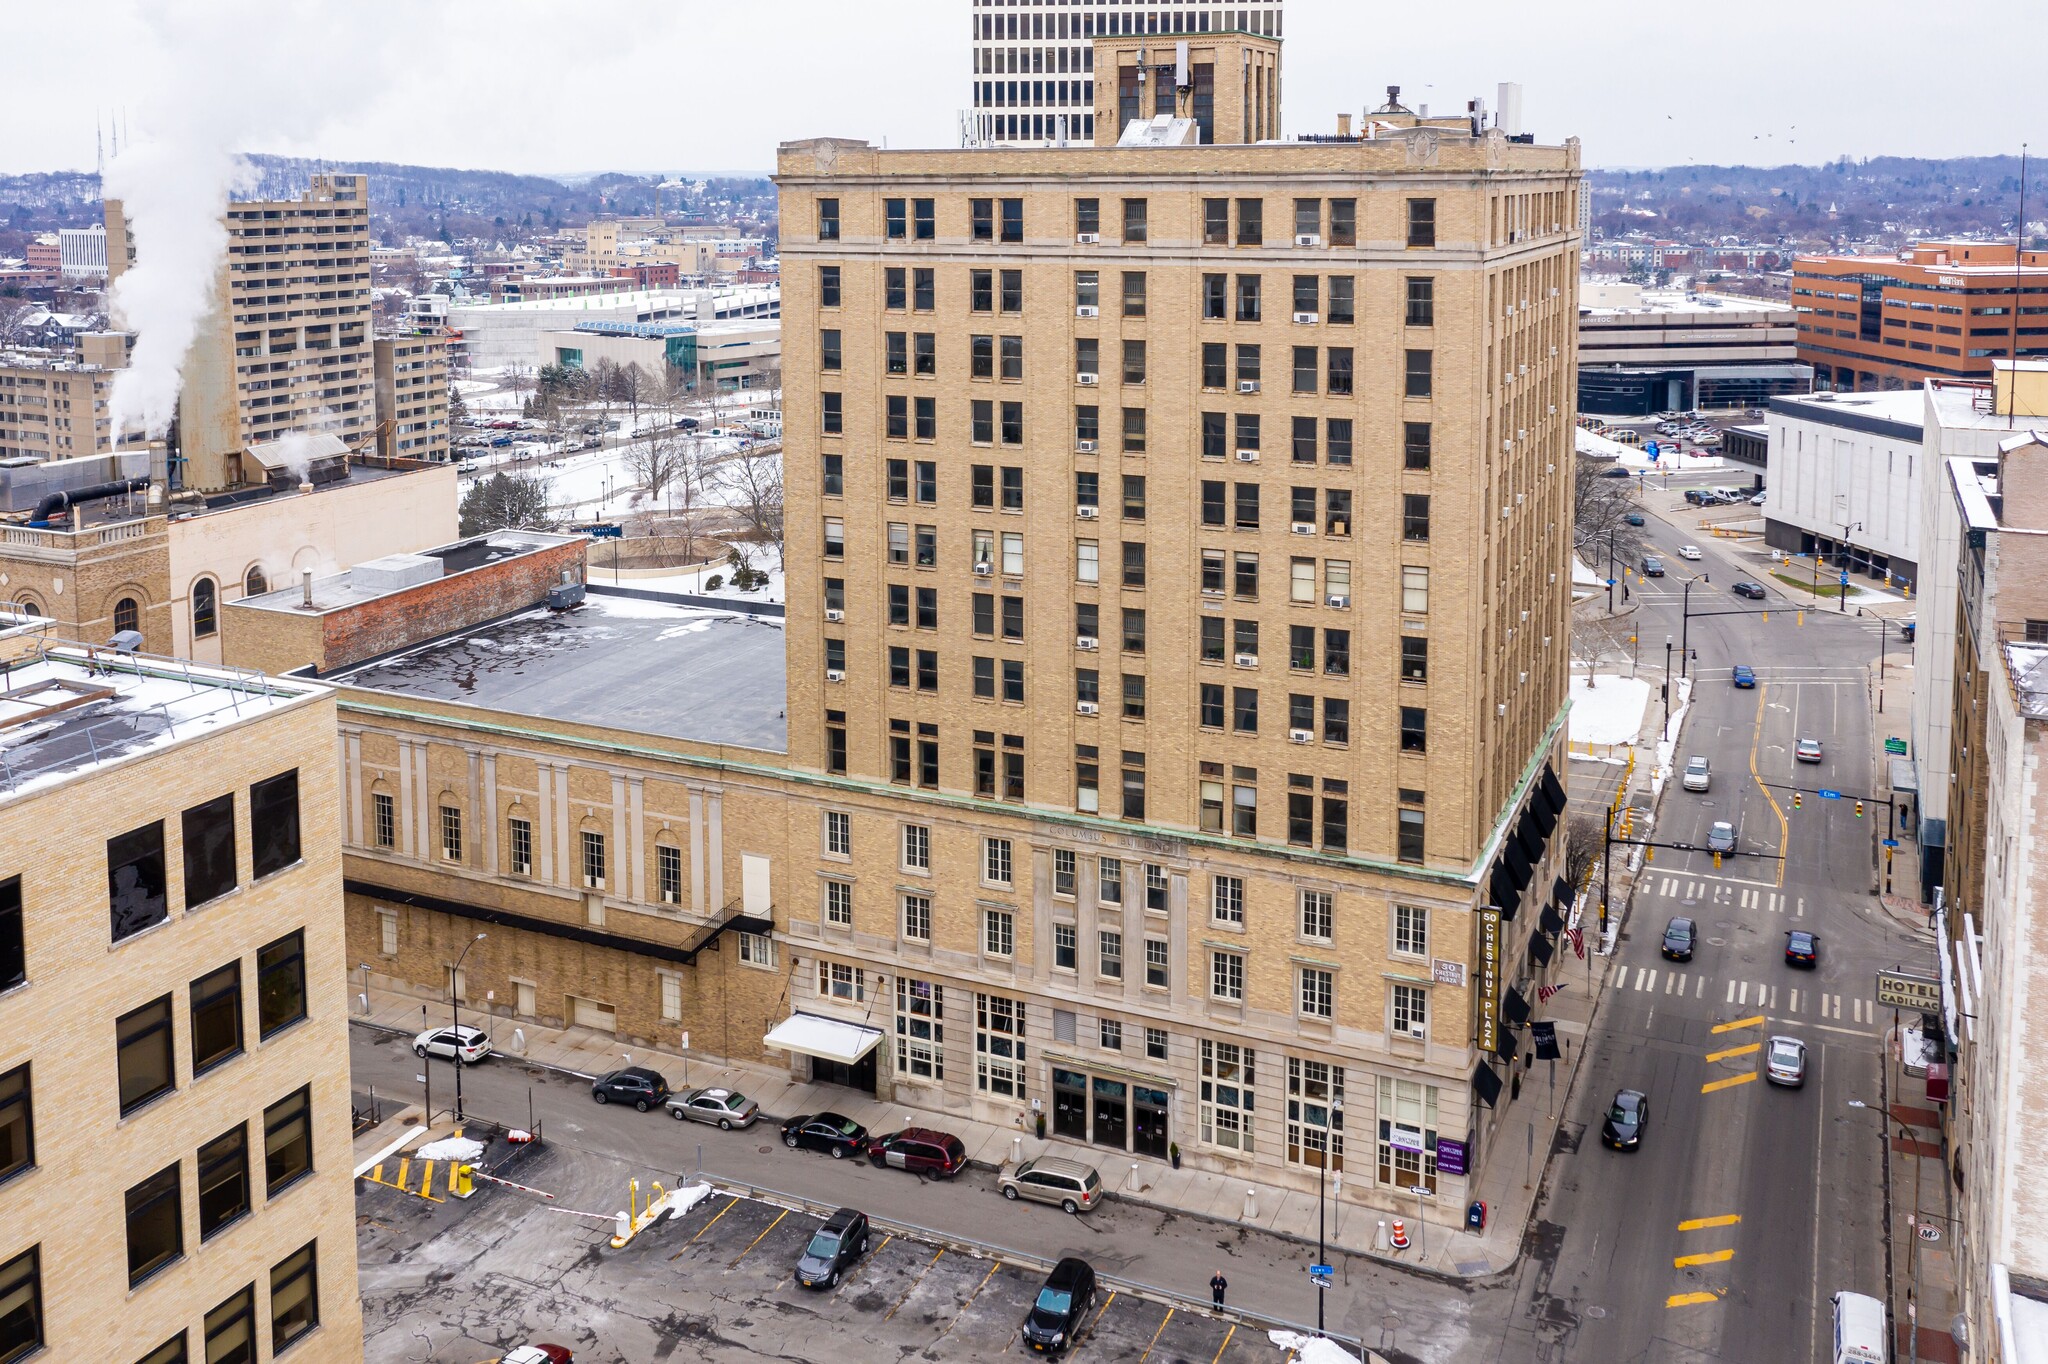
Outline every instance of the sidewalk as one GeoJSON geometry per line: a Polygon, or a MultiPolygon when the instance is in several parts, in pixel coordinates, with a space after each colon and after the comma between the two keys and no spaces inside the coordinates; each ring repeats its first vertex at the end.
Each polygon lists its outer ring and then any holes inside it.
{"type": "MultiPolygon", "coordinates": [[[[764,1122],[829,1108],[879,1132],[922,1123],[941,1128],[960,1138],[973,1162],[993,1168],[1051,1153],[1096,1166],[1109,1190],[1127,1201],[1251,1228],[1314,1245],[1318,1232],[1318,1199],[1314,1194],[1124,1154],[946,1114],[923,1112],[839,1087],[794,1080],[781,1068],[712,1062],[644,1048],[625,1048],[614,1037],[582,1028],[560,1029],[479,1015],[500,1056],[587,1079],[629,1063],[658,1069],[677,1090],[703,1086],[739,1089],[760,1104],[764,1122]]],[[[1548,1062],[1526,1073],[1522,1113],[1527,1120],[1524,1145],[1533,1155],[1525,1187],[1524,1160],[1513,1159],[1513,1120],[1502,1147],[1482,1171],[1473,1196],[1486,1201],[1491,1212],[1483,1235],[1410,1220],[1411,1250],[1396,1255],[1377,1246],[1383,1223],[1398,1215],[1367,1206],[1351,1191],[1335,1187],[1326,1205],[1328,1244],[1391,1264],[1454,1278],[1485,1277],[1515,1264],[1557,1124],[1564,1107],[1607,965],[1590,947],[1585,968],[1568,956],[1557,978],[1568,986],[1545,1008],[1566,1048],[1566,1061],[1556,1064],[1554,1108],[1547,1104],[1548,1062]]],[[[421,1030],[422,997],[373,985],[363,1014],[360,990],[351,994],[354,1024],[410,1038],[421,1030]]]]}

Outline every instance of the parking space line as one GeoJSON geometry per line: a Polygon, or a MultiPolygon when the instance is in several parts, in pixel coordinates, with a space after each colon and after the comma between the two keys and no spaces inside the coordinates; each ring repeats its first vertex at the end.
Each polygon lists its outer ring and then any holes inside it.
{"type": "Polygon", "coordinates": [[[1757,1077],[1753,1071],[1739,1075],[1711,1081],[1702,1085],[1701,1090],[1702,1094],[1714,1092],[1734,1086],[1754,1081],[1757,1077]]]}
{"type": "Polygon", "coordinates": [[[1715,1263],[1721,1263],[1731,1260],[1734,1252],[1731,1248],[1708,1252],[1674,1257],[1674,1268],[1682,1268],[1715,1263]]]}
{"type": "Polygon", "coordinates": [[[1236,1326],[1234,1322],[1230,1327],[1211,1364],[1219,1364],[1235,1333],[1236,1326]]]}
{"type": "Polygon", "coordinates": [[[1739,1029],[1762,1025],[1766,1019],[1760,1015],[1714,1025],[1711,1029],[1712,1033],[1717,1034],[1739,1029]]]}
{"type": "Polygon", "coordinates": [[[1003,1261],[998,1259],[993,1262],[984,1278],[962,1302],[953,1317],[934,1340],[930,1349],[946,1337],[992,1278],[996,1272],[1002,1268],[1003,1261]]]}
{"type": "Polygon", "coordinates": [[[1716,1062],[1736,1056],[1752,1054],[1758,1052],[1761,1044],[1753,1042],[1715,1052],[1709,1053],[1703,1058],[1709,1062],[1716,1062]]]}
{"type": "Polygon", "coordinates": [[[736,1205],[741,1200],[735,1195],[725,1207],[715,1214],[685,1246],[685,1247],[669,1257],[671,1261],[678,1258],[687,1251],[689,1245],[693,1244],[710,1230],[712,1226],[736,1205]]]}
{"type": "Polygon", "coordinates": [[[1171,1320],[1177,1309],[1170,1307],[1144,1352],[1140,1357],[1140,1364],[1149,1357],[1158,1340],[1171,1320]]]}
{"type": "Polygon", "coordinates": [[[903,1294],[883,1318],[884,1322],[890,1320],[908,1297],[922,1281],[930,1269],[945,1252],[942,1246],[908,1287],[903,1294]]]}
{"type": "Polygon", "coordinates": [[[1677,1228],[1680,1232],[1724,1227],[1739,1224],[1740,1216],[1731,1214],[1683,1220],[1678,1224],[1677,1228]]]}
{"type": "Polygon", "coordinates": [[[1098,1311],[1096,1318],[1089,1323],[1089,1332],[1091,1340],[1101,1318],[1107,1311],[1118,1295],[1118,1290],[1113,1290],[1098,1311]]]}
{"type": "Polygon", "coordinates": [[[785,1208],[778,1215],[742,1252],[729,1263],[729,1268],[734,1267],[752,1251],[769,1232],[773,1230],[788,1214],[789,1210],[785,1208]]]}

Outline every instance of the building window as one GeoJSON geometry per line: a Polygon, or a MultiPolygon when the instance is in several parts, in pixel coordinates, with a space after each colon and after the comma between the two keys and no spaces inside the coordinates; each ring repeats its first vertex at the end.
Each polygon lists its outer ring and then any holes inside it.
{"type": "Polygon", "coordinates": [[[111,939],[115,944],[168,918],[162,821],[158,821],[106,840],[110,907],[111,939]]]}
{"type": "Polygon", "coordinates": [[[251,1207],[246,1123],[238,1123],[227,1132],[200,1147],[197,1158],[199,1227],[202,1242],[249,1212],[251,1207]]]}
{"type": "Polygon", "coordinates": [[[1430,537],[1430,499],[1428,494],[1403,494],[1403,537],[1410,541],[1427,541],[1430,537]]]}
{"type": "Polygon", "coordinates": [[[1422,754],[1427,752],[1427,730],[1426,707],[1400,707],[1400,747],[1403,752],[1422,754]]]}
{"type": "Polygon", "coordinates": [[[583,886],[588,889],[604,889],[606,885],[607,868],[605,836],[595,831],[582,831],[581,837],[583,886]]]}
{"type": "Polygon", "coordinates": [[[210,578],[202,577],[194,582],[191,592],[192,629],[195,638],[209,638],[216,634],[218,629],[218,585],[210,578]]]}
{"type": "Polygon", "coordinates": [[[236,848],[233,794],[229,793],[184,811],[181,818],[185,905],[188,910],[204,904],[236,888],[236,848]]]}
{"type": "Polygon", "coordinates": [[[385,956],[395,956],[399,949],[399,916],[396,910],[378,909],[380,943],[380,953],[385,956]]]}
{"type": "Polygon", "coordinates": [[[853,886],[850,882],[835,880],[825,880],[824,919],[826,923],[838,926],[851,927],[853,922],[852,903],[853,886]]]}
{"type": "Polygon", "coordinates": [[[1109,904],[1122,904],[1123,868],[1120,859],[1104,857],[1098,861],[1098,901],[1109,904]]]}
{"type": "Polygon", "coordinates": [[[24,916],[20,876],[15,876],[0,882],[0,991],[5,991],[26,981],[24,916]]]}
{"type": "Polygon", "coordinates": [[[1422,471],[1431,468],[1432,443],[1431,424],[1427,422],[1405,422],[1404,427],[1404,467],[1410,470],[1422,471]]]}
{"type": "Polygon", "coordinates": [[[984,952],[991,957],[1010,958],[1014,951],[1014,915],[1007,910],[985,909],[983,913],[984,923],[984,952]]]}
{"type": "Polygon", "coordinates": [[[834,241],[839,239],[840,229],[839,202],[837,198],[819,198],[817,202],[818,226],[818,238],[822,241],[834,241]]]}
{"type": "Polygon", "coordinates": [[[1433,1194],[1437,1188],[1436,1158],[1438,1091],[1435,1086],[1381,1075],[1378,1088],[1378,1178],[1381,1185],[1407,1192],[1418,1185],[1433,1194]]]}
{"type": "Polygon", "coordinates": [[[1244,921],[1243,881],[1241,877],[1222,875],[1213,877],[1212,896],[1212,918],[1214,922],[1232,925],[1242,925],[1244,921]]]}
{"type": "Polygon", "coordinates": [[[1199,1128],[1202,1142],[1247,1154],[1254,1152],[1254,1116],[1255,1058],[1252,1050],[1235,1044],[1202,1039],[1200,1045],[1199,1128]]]}
{"type": "Polygon", "coordinates": [[[1420,863],[1424,861],[1425,835],[1425,813],[1419,809],[1401,809],[1398,813],[1397,838],[1397,858],[1403,862],[1420,863]]]}
{"type": "Polygon", "coordinates": [[[513,817],[508,820],[508,840],[510,851],[510,864],[512,873],[518,875],[531,875],[533,871],[532,850],[532,824],[528,819],[513,817]]]}
{"type": "Polygon", "coordinates": [[[1147,1059],[1164,1061],[1168,1059],[1169,1047],[1169,1034],[1163,1029],[1147,1027],[1145,1031],[1147,1059]]]}
{"type": "Polygon", "coordinates": [[[257,1347],[255,1341],[254,1286],[250,1284],[208,1312],[203,1320],[205,1364],[253,1364],[257,1358],[257,1347]]]}
{"type": "Polygon", "coordinates": [[[1409,198],[1407,202],[1407,224],[1406,245],[1412,248],[1433,248],[1436,243],[1436,201],[1432,198],[1409,198]]]}
{"type": "Polygon", "coordinates": [[[1427,1036],[1427,995],[1423,987],[1398,984],[1390,986],[1390,1029],[1395,1036],[1420,1040],[1427,1036]]]}
{"type": "Polygon", "coordinates": [[[250,789],[253,877],[260,879],[294,864],[301,859],[301,835],[297,773],[295,769],[253,784],[250,789]]]}
{"type": "Polygon", "coordinates": [[[1325,943],[1333,938],[1332,895],[1327,891],[1301,890],[1300,895],[1300,930],[1302,938],[1325,943]]]}
{"type": "Polygon", "coordinates": [[[1403,565],[1401,569],[1402,595],[1401,610],[1407,614],[1426,614],[1428,610],[1429,570],[1426,566],[1403,565]]]}
{"type": "Polygon", "coordinates": [[[901,902],[902,935],[905,939],[929,943],[931,936],[931,901],[929,896],[913,894],[903,894],[901,902]]]}
{"type": "Polygon", "coordinates": [[[1223,951],[1211,951],[1211,998],[1241,1003],[1244,996],[1244,978],[1245,958],[1243,954],[1223,951]]]}
{"type": "Polygon", "coordinates": [[[140,627],[139,605],[134,597],[123,597],[117,601],[113,613],[114,628],[117,633],[127,631],[138,631],[140,627]]]}
{"type": "Polygon", "coordinates": [[[192,1070],[195,1076],[243,1051],[240,961],[234,961],[190,983],[192,1070]]]}
{"type": "Polygon", "coordinates": [[[818,964],[818,989],[821,997],[846,1002],[865,1002],[865,976],[864,969],[846,964],[821,960],[818,964]]]}
{"type": "Polygon", "coordinates": [[[1159,938],[1147,938],[1145,942],[1146,982],[1146,987],[1164,989],[1170,985],[1170,961],[1168,940],[1159,938]]]}
{"type": "Polygon", "coordinates": [[[660,985],[660,1016],[663,1021],[680,1021],[682,1017],[682,984],[680,976],[672,972],[663,971],[658,974],[660,985]]]}
{"type": "Polygon", "coordinates": [[[905,825],[903,829],[902,846],[902,865],[905,870],[927,871],[931,870],[930,831],[929,826],[905,825]]]}
{"type": "Polygon", "coordinates": [[[1075,852],[1067,849],[1055,849],[1052,854],[1053,866],[1053,894],[1071,899],[1076,893],[1077,865],[1075,852]]]}
{"type": "Polygon", "coordinates": [[[266,1194],[274,1198],[283,1188],[312,1171],[311,1097],[309,1085],[267,1107],[264,1115],[266,1194]]]}
{"type": "Polygon", "coordinates": [[[162,1267],[181,1257],[183,1251],[180,1188],[180,1165],[175,1162],[126,1190],[124,1201],[129,1284],[131,1288],[162,1267]]]}
{"type": "Polygon", "coordinates": [[[1343,1168],[1343,1129],[1344,1069],[1321,1061],[1288,1058],[1287,1158],[1290,1163],[1341,1172],[1343,1168]]]}
{"type": "Polygon", "coordinates": [[[766,969],[773,969],[775,965],[774,940],[769,934],[738,934],[739,948],[738,954],[740,963],[766,969]]]}
{"type": "Polygon", "coordinates": [[[120,1112],[125,1115],[174,1088],[175,1082],[171,1020],[171,997],[166,995],[116,1019],[120,1112]]]}
{"type": "Polygon", "coordinates": [[[841,811],[826,811],[825,816],[825,853],[834,856],[851,856],[851,822],[849,813],[841,811]]]}
{"type": "Polygon", "coordinates": [[[372,813],[372,839],[375,847],[387,850],[395,849],[396,843],[395,799],[387,793],[371,793],[372,813]]]}
{"type": "Polygon", "coordinates": [[[1305,967],[1299,969],[1298,990],[1299,1013],[1304,1017],[1327,1021],[1333,1017],[1333,972],[1324,969],[1305,967]]]}
{"type": "Polygon", "coordinates": [[[307,1001],[303,930],[298,930],[263,947],[258,952],[259,1038],[267,1039],[282,1029],[306,1017],[307,1001]]]}
{"type": "Polygon", "coordinates": [[[0,1361],[21,1360],[36,1352],[44,1345],[42,1304],[40,1294],[39,1247],[33,1247],[8,1261],[0,1262],[0,1361]]]}
{"type": "Polygon", "coordinates": [[[976,993],[976,1084],[979,1091],[1020,1101],[1026,1097],[1026,1010],[1023,1002],[1001,996],[976,993]]]}
{"type": "Polygon", "coordinates": [[[29,1063],[0,1074],[0,1183],[34,1166],[33,1115],[29,1063]]]}
{"type": "Polygon", "coordinates": [[[271,1272],[272,1354],[277,1354],[319,1325],[316,1243],[309,1243],[276,1265],[271,1272]]]}
{"type": "Polygon", "coordinates": [[[140,1360],[137,1364],[189,1364],[186,1330],[181,1326],[177,1333],[140,1360]]]}
{"type": "Polygon", "coordinates": [[[1105,978],[1119,980],[1123,978],[1123,936],[1121,932],[1104,930],[1099,933],[1099,975],[1105,978]]]}
{"type": "Polygon", "coordinates": [[[1074,924],[1055,921],[1053,928],[1054,954],[1054,968],[1071,971],[1077,970],[1077,929],[1074,924]]]}
{"type": "Polygon", "coordinates": [[[245,574],[244,589],[244,597],[255,597],[267,592],[267,577],[260,566],[251,566],[245,574]]]}
{"type": "Polygon", "coordinates": [[[1392,951],[1398,955],[1421,958],[1427,955],[1428,948],[1427,909],[1419,907],[1396,905],[1394,909],[1392,951]]]}
{"type": "Polygon", "coordinates": [[[656,848],[658,897],[664,903],[680,906],[682,897],[682,850],[678,847],[659,843],[656,848]]]}
{"type": "Polygon", "coordinates": [[[1406,325],[1410,327],[1433,327],[1434,279],[1427,277],[1411,277],[1406,279],[1406,325]]]}
{"type": "Polygon", "coordinates": [[[1012,846],[1009,838],[984,838],[984,859],[983,880],[985,884],[1006,887],[1012,885],[1012,846]]]}
{"type": "Polygon", "coordinates": [[[1404,397],[1420,399],[1432,397],[1433,391],[1433,351],[1424,349],[1408,349],[1405,353],[1404,382],[1404,397]]]}
{"type": "Polygon", "coordinates": [[[459,808],[443,804],[439,809],[440,819],[440,849],[443,860],[460,863],[463,854],[462,835],[462,815],[459,808]]]}
{"type": "Polygon", "coordinates": [[[896,1001],[897,1069],[899,1074],[921,1080],[942,1081],[944,1077],[943,987],[930,982],[898,975],[896,983],[896,1001]]]}

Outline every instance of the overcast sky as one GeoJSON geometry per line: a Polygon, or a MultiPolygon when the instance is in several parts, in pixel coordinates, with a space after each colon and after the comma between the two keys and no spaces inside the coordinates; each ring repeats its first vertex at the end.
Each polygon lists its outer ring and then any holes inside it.
{"type": "MultiPolygon", "coordinates": [[[[237,126],[244,150],[529,172],[770,170],[778,141],[829,134],[924,146],[950,144],[968,92],[970,0],[656,0],[454,0],[321,0],[316,5],[253,0],[67,0],[10,9],[8,76],[0,100],[0,171],[93,167],[96,116],[125,119],[135,138],[152,128],[237,126]],[[164,103],[227,99],[240,106],[233,118],[193,119],[162,112],[164,103]]],[[[1405,102],[1447,111],[1509,79],[1523,83],[1525,127],[1545,142],[1580,136],[1589,166],[1818,162],[1842,156],[2015,153],[2024,137],[2048,153],[2048,86],[2038,62],[2048,38],[2044,0],[1853,0],[1723,0],[1709,5],[1637,0],[1287,0],[1284,86],[1286,131],[1333,131],[1335,114],[1378,104],[1388,83],[1403,85],[1405,102]]]]}

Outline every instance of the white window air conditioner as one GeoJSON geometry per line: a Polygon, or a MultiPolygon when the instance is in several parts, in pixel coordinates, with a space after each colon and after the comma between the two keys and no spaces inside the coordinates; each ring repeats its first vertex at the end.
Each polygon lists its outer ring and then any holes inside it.
{"type": "Polygon", "coordinates": [[[1259,392],[1261,385],[1259,380],[1248,380],[1239,380],[1238,387],[1238,392],[1242,394],[1250,394],[1259,392]]]}
{"type": "Polygon", "coordinates": [[[1080,651],[1096,651],[1098,647],[1097,637],[1085,635],[1077,635],[1074,646],[1080,651]]]}
{"type": "Polygon", "coordinates": [[[1097,449],[1097,442],[1092,440],[1076,440],[1076,453],[1093,454],[1097,449]]]}
{"type": "Polygon", "coordinates": [[[1234,658],[1235,666],[1248,668],[1256,667],[1258,663],[1258,655],[1246,653],[1235,653],[1234,658]]]}
{"type": "Polygon", "coordinates": [[[1078,701],[1076,705],[1076,714],[1091,716],[1098,714],[1099,703],[1091,701],[1078,701]]]}
{"type": "Polygon", "coordinates": [[[1288,735],[1290,742],[1298,744],[1305,744],[1312,741],[1313,735],[1311,730],[1300,728],[1289,729],[1288,735]]]}
{"type": "Polygon", "coordinates": [[[1077,506],[1077,515],[1080,519],[1089,520],[1099,519],[1099,508],[1091,505],[1077,506]]]}
{"type": "Polygon", "coordinates": [[[1291,527],[1292,533],[1299,535],[1313,535],[1316,528],[1314,522],[1292,522],[1291,527]]]}
{"type": "Polygon", "coordinates": [[[1100,234],[1091,232],[1076,233],[1076,243],[1083,245],[1094,245],[1100,243],[1100,234]]]}
{"type": "Polygon", "coordinates": [[[1076,383],[1080,386],[1098,386],[1100,377],[1094,372],[1077,372],[1076,377],[1076,383]]]}
{"type": "Polygon", "coordinates": [[[1259,461],[1259,451],[1255,449],[1238,449],[1235,456],[1239,462],[1250,463],[1255,463],[1259,461]]]}
{"type": "Polygon", "coordinates": [[[1297,324],[1312,325],[1319,322],[1319,314],[1315,312],[1295,312],[1292,316],[1293,322],[1297,324]]]}
{"type": "Polygon", "coordinates": [[[839,622],[844,620],[844,610],[828,608],[824,613],[824,619],[828,622],[839,622]]]}
{"type": "Polygon", "coordinates": [[[825,680],[829,683],[839,683],[845,680],[845,671],[837,669],[828,669],[825,673],[825,680]]]}
{"type": "Polygon", "coordinates": [[[973,573],[977,576],[987,576],[991,575],[993,570],[991,564],[986,562],[979,562],[973,565],[973,573]]]}
{"type": "Polygon", "coordinates": [[[1294,244],[1298,247],[1319,247],[1322,243],[1320,235],[1312,233],[1294,235],[1294,244]]]}
{"type": "Polygon", "coordinates": [[[1077,305],[1075,311],[1077,318],[1094,318],[1099,316],[1099,307],[1095,305],[1077,305]]]}
{"type": "Polygon", "coordinates": [[[1326,596],[1326,604],[1330,607],[1344,609],[1349,607],[1349,595],[1337,594],[1326,596]]]}
{"type": "Polygon", "coordinates": [[[1406,1034],[1410,1039],[1419,1041],[1426,1040],[1427,1036],[1426,1025],[1418,1024],[1410,1024],[1406,1030],[1406,1034]]]}

